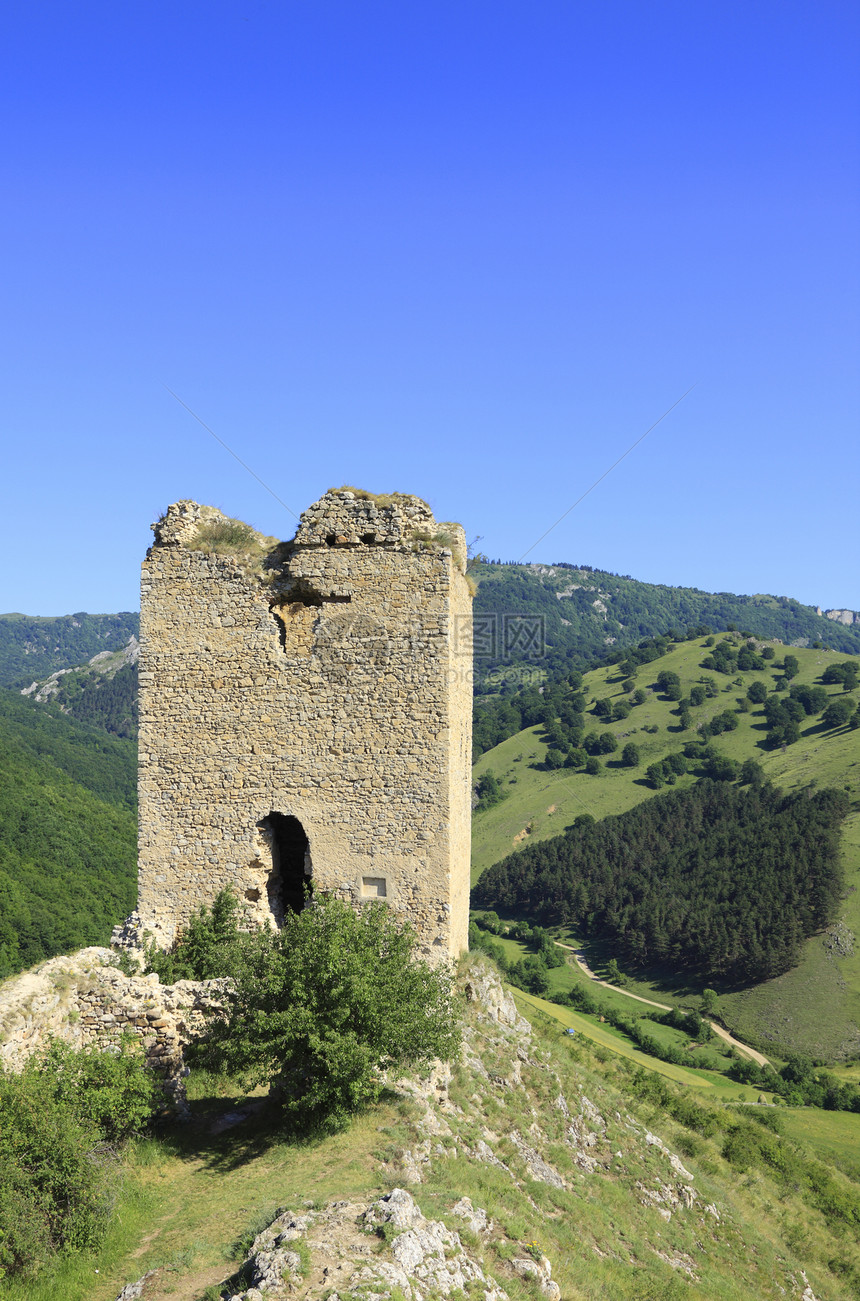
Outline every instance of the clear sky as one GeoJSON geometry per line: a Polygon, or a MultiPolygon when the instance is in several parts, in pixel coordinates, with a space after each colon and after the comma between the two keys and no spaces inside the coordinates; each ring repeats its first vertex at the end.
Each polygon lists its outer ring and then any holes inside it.
{"type": "Polygon", "coordinates": [[[0,8],[0,244],[2,248],[2,610],[41,614],[137,608],[138,569],[153,520],[169,501],[192,496],[286,538],[295,521],[173,398],[168,385],[297,513],[333,484],[418,492],[442,519],[459,519],[488,555],[516,560],[692,384],[694,389],[528,557],[590,564],[650,581],[795,596],[806,602],[860,609],[860,388],[858,384],[860,180],[860,5],[838,0],[405,0],[25,0],[0,8]]]}

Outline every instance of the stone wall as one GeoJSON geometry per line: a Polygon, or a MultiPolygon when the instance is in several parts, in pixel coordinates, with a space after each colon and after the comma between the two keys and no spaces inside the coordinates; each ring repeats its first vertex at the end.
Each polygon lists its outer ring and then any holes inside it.
{"type": "Polygon", "coordinates": [[[115,956],[109,949],[90,947],[70,956],[54,958],[0,985],[0,1067],[19,1071],[29,1057],[46,1046],[55,1037],[78,1049],[93,1047],[106,1050],[119,1045],[122,1035],[129,1032],[141,1040],[148,1063],[161,1073],[168,1093],[182,1105],[183,1046],[205,1033],[207,1021],[225,1006],[225,980],[180,981],[171,986],[162,986],[157,975],[127,976],[113,965],[115,956]]]}
{"type": "Polygon", "coordinates": [[[228,885],[238,893],[251,923],[277,926],[286,908],[301,900],[303,883],[356,901],[380,897],[414,924],[422,950],[431,957],[455,956],[467,947],[470,832],[471,688],[471,595],[465,575],[465,539],[460,525],[438,524],[422,500],[400,495],[384,498],[338,489],[305,511],[294,541],[281,545],[190,501],[170,506],[144,563],[141,593],[139,910],[143,927],[166,946],[195,909],[228,885]]]}

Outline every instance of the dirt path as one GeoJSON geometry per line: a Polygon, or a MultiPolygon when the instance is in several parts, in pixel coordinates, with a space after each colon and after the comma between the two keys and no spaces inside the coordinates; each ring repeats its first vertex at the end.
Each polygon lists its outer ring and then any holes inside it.
{"type": "MultiPolygon", "coordinates": [[[[644,1004],[666,1011],[673,1010],[670,1006],[640,996],[598,978],[577,949],[573,946],[556,941],[557,946],[572,954],[574,960],[583,973],[596,983],[644,1004]]],[[[753,1060],[760,1066],[770,1065],[769,1060],[762,1054],[739,1041],[720,1025],[713,1021],[707,1022],[713,1032],[725,1042],[753,1060]]]]}

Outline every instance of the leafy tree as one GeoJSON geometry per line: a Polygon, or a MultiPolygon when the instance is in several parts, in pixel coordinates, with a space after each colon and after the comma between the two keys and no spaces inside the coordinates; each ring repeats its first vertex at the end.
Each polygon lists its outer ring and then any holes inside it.
{"type": "Polygon", "coordinates": [[[771,646],[764,646],[761,651],[762,658],[767,661],[773,660],[775,657],[775,649],[771,646]]]}
{"type": "Polygon", "coordinates": [[[618,700],[613,703],[612,716],[612,721],[622,721],[628,717],[632,707],[628,701],[618,700]]]}
{"type": "Polygon", "coordinates": [[[840,727],[846,724],[854,711],[853,703],[843,698],[839,698],[832,701],[823,714],[822,720],[826,728],[830,729],[840,727]]]}
{"type": "Polygon", "coordinates": [[[790,680],[798,674],[800,666],[796,656],[786,655],[783,662],[782,671],[785,678],[790,680]]]}
{"type": "Polygon", "coordinates": [[[842,683],[846,692],[854,690],[857,685],[859,668],[857,661],[849,660],[838,664],[829,665],[822,674],[822,682],[829,684],[842,683]]]}
{"type": "Polygon", "coordinates": [[[601,769],[600,761],[593,755],[587,759],[585,766],[585,772],[589,775],[597,775],[601,769]]]}
{"type": "Polygon", "coordinates": [[[19,1074],[0,1070],[0,1277],[34,1274],[60,1252],[96,1248],[102,1239],[116,1195],[119,1151],[124,1139],[146,1127],[160,1092],[152,1075],[144,1067],[139,1043],[128,1038],[117,1055],[94,1050],[78,1051],[54,1040],[44,1052],[31,1058],[19,1074]]]}
{"type": "Polygon", "coordinates": [[[647,699],[647,691],[642,687],[636,689],[633,695],[633,701],[635,705],[640,705],[645,703],[647,699]]]}
{"type": "Polygon", "coordinates": [[[741,765],[739,780],[744,784],[755,786],[759,786],[764,782],[765,778],[764,770],[759,762],[752,758],[748,758],[741,765]]]}
{"type": "Polygon", "coordinates": [[[691,687],[689,700],[691,706],[697,707],[704,703],[705,697],[705,687],[699,683],[691,687]]]}
{"type": "Polygon", "coordinates": [[[738,670],[744,672],[764,669],[764,660],[749,647],[742,647],[738,654],[737,661],[738,670]]]}
{"type": "Polygon", "coordinates": [[[734,781],[739,777],[740,765],[734,760],[724,755],[716,755],[707,765],[707,774],[714,781],[734,781]]]}
{"type": "Polygon", "coordinates": [[[702,994],[700,1004],[702,1014],[706,1016],[713,1016],[717,1010],[718,996],[715,990],[711,988],[704,988],[702,994]]]}
{"type": "Polygon", "coordinates": [[[192,916],[187,926],[177,937],[170,949],[161,951],[153,942],[146,950],[146,970],[157,974],[163,983],[171,984],[180,979],[204,980],[224,975],[226,957],[240,938],[238,897],[230,890],[225,888],[216,895],[211,908],[203,904],[192,916]]]}
{"type": "Polygon", "coordinates": [[[163,1099],[157,1080],[145,1066],[140,1041],[130,1033],[123,1036],[117,1051],[103,1051],[96,1048],[77,1050],[59,1040],[51,1040],[44,1051],[30,1059],[26,1069],[30,1081],[38,1081],[40,1096],[64,1105],[85,1121],[94,1125],[108,1142],[119,1143],[143,1131],[150,1122],[155,1108],[163,1099]]]}
{"type": "Polygon", "coordinates": [[[757,680],[750,684],[747,693],[747,698],[754,704],[763,704],[767,698],[767,689],[764,682],[757,680]]]}
{"type": "Polygon", "coordinates": [[[610,719],[612,715],[613,709],[612,703],[608,698],[604,698],[595,702],[593,709],[593,713],[595,717],[606,719],[610,719]]]}
{"type": "Polygon", "coordinates": [[[560,749],[554,748],[549,748],[546,757],[546,767],[549,769],[557,769],[563,767],[565,763],[566,756],[560,749]]]}
{"type": "Polygon", "coordinates": [[[621,758],[624,765],[628,767],[633,767],[638,766],[640,759],[640,753],[638,747],[632,742],[627,742],[623,748],[621,758]]]}
{"type": "Polygon", "coordinates": [[[800,700],[790,697],[781,703],[782,716],[790,721],[799,723],[804,720],[806,714],[806,710],[800,700]]]}
{"type": "Polygon", "coordinates": [[[660,789],[665,783],[663,764],[659,763],[653,763],[646,768],[646,777],[653,789],[660,789]]]}
{"type": "Polygon", "coordinates": [[[629,677],[622,682],[622,690],[627,693],[633,692],[636,686],[635,678],[629,677]]]}
{"type": "Polygon", "coordinates": [[[618,747],[618,742],[614,734],[605,730],[599,736],[598,752],[604,754],[614,753],[618,747]]]}
{"type": "Polygon", "coordinates": [[[507,797],[507,795],[500,781],[492,770],[488,769],[478,780],[476,786],[478,801],[474,811],[482,811],[494,806],[507,797]]]}
{"type": "Polygon", "coordinates": [[[795,685],[790,688],[790,699],[798,701],[802,705],[806,715],[811,716],[822,712],[826,707],[830,699],[829,695],[823,687],[819,686],[795,685]]]}
{"type": "Polygon", "coordinates": [[[509,980],[516,985],[539,997],[545,996],[549,990],[549,982],[546,965],[540,954],[533,954],[528,956],[521,961],[509,967],[507,975],[509,980]]]}
{"type": "Polygon", "coordinates": [[[657,686],[667,700],[674,701],[680,700],[682,694],[680,680],[677,674],[673,672],[664,670],[659,673],[657,679],[657,686]]]}
{"type": "Polygon", "coordinates": [[[214,1027],[210,1042],[201,1046],[201,1056],[213,1066],[244,1077],[249,1084],[273,1084],[282,1100],[287,1121],[300,1127],[332,1132],[345,1127],[351,1114],[377,1098],[382,1088],[382,1072],[453,1055],[459,1043],[458,1017],[453,1000],[452,978],[445,968],[435,968],[415,956],[412,928],[400,925],[384,903],[372,901],[356,909],[332,896],[316,897],[312,905],[288,916],[279,932],[259,932],[244,938],[231,963],[235,992],[229,1015],[214,1027]]]}

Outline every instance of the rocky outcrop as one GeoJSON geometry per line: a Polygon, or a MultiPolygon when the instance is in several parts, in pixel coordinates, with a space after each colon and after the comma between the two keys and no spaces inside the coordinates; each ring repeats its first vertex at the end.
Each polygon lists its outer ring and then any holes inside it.
{"type": "MultiPolygon", "coordinates": [[[[464,1245],[458,1233],[439,1220],[426,1219],[409,1192],[397,1187],[369,1204],[337,1200],[322,1210],[280,1214],[255,1240],[240,1273],[249,1286],[231,1294],[228,1301],[255,1301],[286,1296],[300,1283],[306,1296],[318,1296],[327,1291],[328,1301],[360,1293],[382,1300],[398,1289],[408,1301],[423,1301],[426,1297],[442,1298],[461,1291],[488,1301],[506,1301],[506,1294],[464,1245]]],[[[486,1227],[486,1213],[468,1206],[469,1222],[486,1227]]],[[[459,1202],[450,1213],[462,1214],[459,1202]]]]}
{"type": "Polygon", "coordinates": [[[845,626],[852,626],[860,624],[860,612],[855,611],[848,609],[834,609],[824,610],[817,606],[816,613],[845,626]]]}
{"type": "Polygon", "coordinates": [[[62,679],[71,673],[82,679],[104,678],[110,680],[124,666],[137,664],[140,650],[138,639],[132,634],[122,650],[98,652],[83,665],[58,670],[45,679],[33,681],[31,685],[21,690],[21,694],[32,697],[36,702],[45,703],[58,694],[63,684],[62,679]]]}

